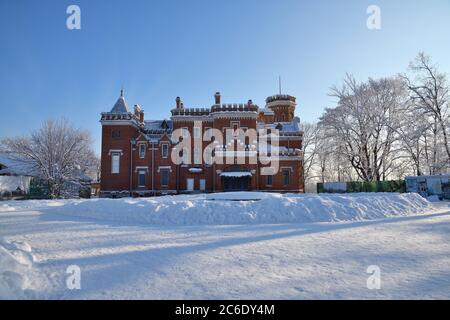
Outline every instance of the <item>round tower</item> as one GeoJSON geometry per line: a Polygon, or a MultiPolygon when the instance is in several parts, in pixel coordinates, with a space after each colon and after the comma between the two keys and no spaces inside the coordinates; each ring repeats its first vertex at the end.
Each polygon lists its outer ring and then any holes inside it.
{"type": "Polygon", "coordinates": [[[266,98],[266,108],[271,109],[274,113],[274,122],[289,122],[293,121],[296,104],[296,98],[292,96],[285,94],[277,94],[266,98]]]}

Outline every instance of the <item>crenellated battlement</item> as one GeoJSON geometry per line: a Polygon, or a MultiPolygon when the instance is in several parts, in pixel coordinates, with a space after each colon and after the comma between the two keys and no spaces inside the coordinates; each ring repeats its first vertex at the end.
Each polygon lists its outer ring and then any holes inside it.
{"type": "Polygon", "coordinates": [[[266,98],[266,103],[270,103],[276,101],[290,101],[295,103],[296,102],[296,98],[293,96],[286,94],[275,94],[277,95],[273,95],[266,98]]]}

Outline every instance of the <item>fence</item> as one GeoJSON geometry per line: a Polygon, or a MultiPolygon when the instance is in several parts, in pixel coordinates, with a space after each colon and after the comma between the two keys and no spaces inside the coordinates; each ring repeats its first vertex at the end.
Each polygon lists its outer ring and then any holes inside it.
{"type": "Polygon", "coordinates": [[[317,183],[317,193],[344,193],[367,192],[397,192],[404,193],[406,190],[406,185],[404,180],[394,180],[390,181],[382,181],[360,182],[335,182],[317,183]]]}

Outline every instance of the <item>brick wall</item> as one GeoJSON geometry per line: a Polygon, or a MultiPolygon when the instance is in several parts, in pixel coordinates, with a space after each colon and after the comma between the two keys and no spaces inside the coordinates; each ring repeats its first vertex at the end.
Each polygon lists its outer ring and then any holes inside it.
{"type": "MultiPolygon", "coordinates": [[[[173,145],[168,136],[164,136],[159,142],[151,143],[132,125],[102,125],[101,191],[129,191],[131,182],[133,192],[140,192],[144,195],[152,189],[164,192],[184,191],[188,188],[187,183],[188,179],[194,179],[194,190],[198,191],[200,187],[200,181],[205,179],[205,191],[210,192],[223,190],[222,180],[217,171],[231,171],[237,165],[229,163],[209,165],[204,164],[198,165],[176,165],[172,163],[171,156],[173,145]],[[121,150],[120,165],[120,172],[116,174],[111,174],[111,154],[113,150],[121,150]],[[161,186],[161,170],[169,170],[169,182],[167,186],[161,186]],[[140,169],[145,171],[145,186],[140,186],[138,182],[140,169]],[[169,144],[168,158],[162,158],[162,144],[169,144]],[[140,152],[140,145],[145,146],[145,155],[141,159],[140,152]],[[113,131],[120,131],[120,137],[113,138],[113,131]],[[132,138],[137,140],[132,151],[130,142],[132,138]],[[203,169],[201,172],[191,172],[192,167],[203,169]]],[[[282,160],[280,164],[280,171],[272,177],[272,184],[267,186],[267,178],[260,175],[260,164],[246,164],[240,166],[245,169],[254,172],[250,180],[250,190],[256,190],[296,192],[303,192],[304,188],[303,181],[302,162],[298,160],[282,160]],[[284,183],[283,169],[290,172],[288,185],[284,183]]],[[[256,129],[256,119],[243,118],[235,119],[220,118],[210,122],[203,122],[202,137],[206,128],[215,128],[223,132],[224,128],[232,127],[233,122],[239,122],[238,126],[247,128],[256,129]]],[[[280,140],[280,146],[301,149],[301,141],[297,139],[280,140]]],[[[185,127],[189,129],[192,138],[194,121],[174,121],[174,129],[185,127]]],[[[202,154],[205,147],[212,142],[202,141],[202,154]]],[[[191,161],[193,161],[194,149],[194,143],[191,147],[191,161]]]]}

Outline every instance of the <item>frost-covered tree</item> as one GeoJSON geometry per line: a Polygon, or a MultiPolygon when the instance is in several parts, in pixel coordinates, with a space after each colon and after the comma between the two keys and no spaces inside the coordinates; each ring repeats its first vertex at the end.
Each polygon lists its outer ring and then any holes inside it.
{"type": "Polygon", "coordinates": [[[404,102],[404,92],[401,81],[396,78],[370,79],[366,82],[358,83],[353,76],[347,75],[341,88],[333,87],[331,95],[337,98],[338,102],[336,108],[327,108],[320,120],[319,124],[324,132],[324,139],[332,139],[340,147],[336,150],[347,159],[361,180],[370,181],[385,179],[393,169],[397,160],[396,149],[398,147],[395,143],[397,139],[396,128],[398,127],[399,109],[404,102]]]}
{"type": "Polygon", "coordinates": [[[303,153],[304,155],[303,162],[305,185],[308,184],[313,177],[313,173],[314,165],[316,161],[316,155],[317,148],[316,148],[318,141],[318,129],[316,123],[305,122],[301,124],[303,132],[303,153]]]}
{"type": "Polygon", "coordinates": [[[377,79],[370,79],[359,83],[352,75],[347,75],[341,87],[332,87],[330,95],[337,99],[336,107],[326,108],[316,127],[312,124],[305,125],[307,141],[305,152],[305,165],[309,182],[344,181],[375,181],[391,179],[402,179],[407,175],[431,175],[450,172],[449,136],[450,132],[449,87],[446,73],[441,73],[426,54],[420,53],[410,65],[408,75],[377,79]],[[314,128],[314,135],[310,134],[314,128]]]}
{"type": "Polygon", "coordinates": [[[72,127],[67,120],[48,120],[37,130],[32,132],[30,136],[24,137],[6,138],[0,141],[2,152],[28,170],[31,174],[40,178],[46,183],[49,195],[53,198],[68,196],[66,193],[74,190],[73,186],[79,185],[84,180],[95,170],[98,163],[98,159],[93,151],[91,147],[91,140],[89,132],[72,127]]]}
{"type": "MultiPolygon", "coordinates": [[[[402,75],[409,89],[411,102],[418,112],[425,114],[433,119],[433,125],[432,130],[434,130],[433,144],[435,143],[433,152],[438,152],[439,136],[443,137],[441,147],[443,147],[446,156],[445,163],[450,164],[450,151],[449,138],[450,130],[449,125],[450,121],[449,98],[449,87],[447,75],[439,71],[437,66],[433,64],[429,56],[423,53],[419,53],[415,60],[409,64],[410,75],[402,75]]],[[[438,163],[437,159],[431,159],[434,164],[438,163]]]]}
{"type": "Polygon", "coordinates": [[[409,174],[418,175],[423,175],[424,157],[426,150],[426,136],[431,124],[423,114],[419,114],[407,106],[401,110],[401,116],[399,120],[399,125],[395,128],[398,135],[400,146],[399,151],[403,161],[409,164],[413,169],[409,174]]]}

